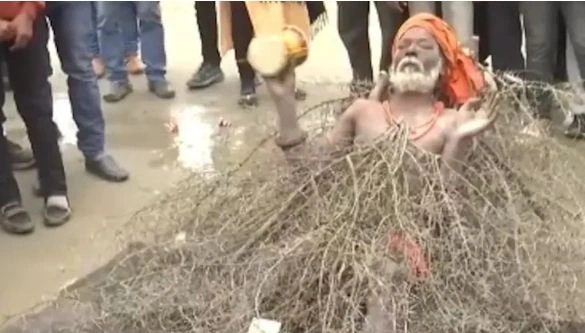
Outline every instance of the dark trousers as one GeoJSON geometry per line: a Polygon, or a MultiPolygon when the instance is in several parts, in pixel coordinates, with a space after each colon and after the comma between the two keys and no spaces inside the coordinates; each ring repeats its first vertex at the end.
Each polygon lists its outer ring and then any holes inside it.
{"type": "MultiPolygon", "coordinates": [[[[476,1],[474,4],[474,26],[475,32],[480,38],[480,44],[479,57],[482,62],[491,55],[492,65],[495,71],[511,71],[523,73],[525,68],[525,59],[521,52],[521,48],[523,33],[521,25],[519,2],[515,1],[490,1],[484,2],[476,1]]],[[[558,40],[555,58],[555,67],[553,76],[556,81],[567,81],[566,54],[566,35],[567,33],[563,16],[559,11],[558,32],[558,40]]]]}
{"type": "Polygon", "coordinates": [[[575,50],[578,65],[581,76],[585,75],[585,22],[582,17],[585,13],[585,2],[560,2],[548,1],[546,2],[521,2],[520,7],[524,17],[526,36],[527,68],[528,73],[532,79],[542,80],[546,82],[553,82],[558,75],[559,61],[565,61],[565,53],[560,54],[559,49],[565,50],[567,45],[564,41],[566,34],[562,31],[563,23],[575,50]]]}
{"type": "Polygon", "coordinates": [[[78,146],[87,160],[97,160],[105,155],[105,124],[102,111],[100,93],[96,77],[91,64],[94,54],[90,41],[93,37],[93,26],[86,23],[91,20],[94,4],[88,1],[64,1],[62,2],[47,2],[47,8],[46,13],[52,27],[56,49],[63,70],[67,75],[68,94],[72,110],[72,114],[78,129],[78,146]]]}
{"type": "MultiPolygon", "coordinates": [[[[560,77],[558,61],[565,61],[565,53],[559,55],[559,43],[565,38],[564,34],[560,39],[559,33],[560,19],[564,19],[565,26],[574,48],[580,75],[585,78],[585,22],[583,18],[585,14],[585,2],[560,2],[549,1],[545,2],[521,2],[520,7],[522,14],[523,12],[526,34],[527,73],[528,79],[552,83],[560,77]]],[[[541,94],[536,96],[537,106],[539,116],[550,117],[550,110],[554,103],[550,94],[541,94]]],[[[562,44],[562,48],[566,49],[566,44],[562,44]]]]}
{"type": "MultiPolygon", "coordinates": [[[[341,38],[347,51],[353,72],[353,83],[365,81],[369,82],[373,81],[373,71],[371,63],[371,52],[368,33],[369,25],[369,19],[370,1],[338,1],[338,30],[341,38]]],[[[382,50],[379,65],[379,70],[388,70],[392,61],[391,52],[394,37],[407,15],[389,6],[383,0],[374,2],[376,7],[382,32],[382,50]]]]}
{"type": "Polygon", "coordinates": [[[491,1],[487,2],[474,2],[476,23],[481,26],[476,26],[480,40],[480,56],[485,57],[491,55],[493,68],[497,71],[506,71],[523,72],[525,67],[524,58],[521,52],[522,38],[522,32],[518,2],[491,1]]]}
{"type": "MultiPolygon", "coordinates": [[[[247,9],[244,2],[240,1],[231,1],[232,36],[236,60],[239,74],[242,81],[247,81],[254,80],[255,72],[247,60],[247,53],[249,45],[254,33],[247,9]]],[[[202,53],[203,61],[212,65],[219,66],[221,61],[221,57],[218,50],[218,30],[217,21],[216,2],[212,1],[195,1],[196,16],[202,48],[202,53]]]]}
{"type": "MultiPolygon", "coordinates": [[[[59,194],[66,195],[67,190],[65,174],[61,154],[59,148],[56,127],[52,120],[52,93],[50,84],[48,80],[50,69],[49,53],[47,48],[48,36],[48,26],[43,16],[34,25],[33,37],[28,46],[23,49],[12,52],[7,49],[11,46],[7,43],[0,44],[0,57],[7,62],[16,104],[20,106],[18,110],[25,124],[34,155],[37,161],[39,177],[42,187],[47,195],[59,194]]],[[[20,201],[20,193],[12,171],[6,139],[0,127],[0,206],[12,201],[20,201]]],[[[0,106],[4,105],[5,97],[3,85],[0,85],[0,106]]],[[[3,124],[6,119],[2,111],[0,111],[0,124],[3,124]]]]}

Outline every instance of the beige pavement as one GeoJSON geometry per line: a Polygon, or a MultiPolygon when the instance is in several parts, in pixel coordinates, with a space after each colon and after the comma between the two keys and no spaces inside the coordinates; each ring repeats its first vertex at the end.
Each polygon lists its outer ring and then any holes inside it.
{"type": "MultiPolygon", "coordinates": [[[[8,318],[52,296],[66,283],[97,267],[115,253],[120,245],[115,237],[133,213],[153,200],[190,172],[199,172],[226,168],[230,162],[235,162],[272,129],[271,104],[263,86],[259,88],[260,108],[241,111],[236,104],[239,85],[233,53],[228,54],[222,65],[227,77],[224,83],[204,91],[188,92],[184,84],[201,60],[199,39],[192,2],[180,1],[164,1],[163,6],[169,76],[177,91],[177,98],[173,101],[160,101],[146,92],[146,80],[142,77],[133,78],[135,93],[122,102],[114,105],[103,104],[107,125],[107,139],[110,152],[131,171],[131,180],[124,184],[108,184],[84,172],[83,160],[75,145],[75,128],[66,94],[65,77],[59,69],[58,60],[54,57],[55,74],[53,78],[55,105],[55,118],[65,136],[63,148],[74,216],[70,223],[57,229],[47,229],[40,223],[41,201],[32,196],[32,187],[35,171],[19,173],[18,178],[26,206],[36,219],[37,228],[34,234],[22,237],[0,233],[0,324],[8,318]],[[164,126],[173,112],[178,112],[189,118],[193,135],[186,138],[186,143],[179,149],[173,146],[173,140],[164,126]],[[233,123],[228,136],[218,141],[218,122],[222,116],[233,123]]],[[[335,4],[328,1],[328,6],[333,12],[331,24],[316,38],[310,60],[299,71],[299,78],[309,89],[309,104],[344,93],[341,88],[311,89],[311,82],[341,83],[349,80],[351,74],[345,51],[337,34],[335,4]]],[[[28,145],[21,121],[16,114],[12,98],[8,95],[5,110],[9,119],[6,126],[10,137],[28,145]]],[[[373,33],[374,57],[379,55],[379,34],[373,33]]],[[[106,83],[101,82],[102,92],[106,83]]]]}

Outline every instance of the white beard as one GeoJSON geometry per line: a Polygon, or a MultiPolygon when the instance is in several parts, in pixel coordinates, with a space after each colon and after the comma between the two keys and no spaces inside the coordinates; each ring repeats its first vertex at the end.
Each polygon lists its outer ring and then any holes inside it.
{"type": "Polygon", "coordinates": [[[401,93],[409,92],[426,93],[432,93],[436,87],[437,83],[439,79],[442,67],[442,60],[427,74],[422,71],[423,65],[415,58],[410,58],[408,57],[403,59],[395,66],[392,69],[389,80],[396,92],[401,93]],[[418,67],[418,71],[412,68],[402,68],[405,63],[409,62],[413,63],[418,67]]]}

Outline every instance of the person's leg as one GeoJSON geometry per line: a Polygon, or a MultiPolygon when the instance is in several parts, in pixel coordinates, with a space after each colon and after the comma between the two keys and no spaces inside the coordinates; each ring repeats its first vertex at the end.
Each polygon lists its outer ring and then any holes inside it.
{"type": "Polygon", "coordinates": [[[157,96],[165,99],[174,98],[175,92],[170,86],[165,77],[166,73],[166,58],[164,30],[161,18],[160,2],[156,1],[136,1],[135,3],[139,26],[142,58],[146,65],[145,71],[149,84],[149,90],[157,96]]]}
{"type": "MultiPolygon", "coordinates": [[[[585,22],[583,18],[585,14],[585,3],[581,2],[562,2],[561,9],[569,37],[574,50],[580,77],[585,79],[585,22]]],[[[579,106],[575,105],[569,116],[570,125],[566,129],[565,133],[567,136],[583,138],[585,135],[585,108],[581,102],[579,106]]],[[[579,88],[585,88],[582,86],[579,88]]]]}
{"type": "Polygon", "coordinates": [[[566,21],[561,12],[559,11],[558,15],[559,19],[557,26],[558,26],[558,38],[556,58],[556,63],[553,76],[556,82],[568,82],[569,80],[567,64],[567,28],[566,21]]]}
{"type": "Polygon", "coordinates": [[[486,17],[488,28],[489,48],[489,52],[492,56],[491,60],[493,69],[497,71],[514,71],[519,73],[524,71],[524,58],[521,51],[522,41],[522,29],[520,20],[519,3],[516,1],[492,1],[490,2],[485,2],[487,11],[486,17]]]}
{"type": "Polygon", "coordinates": [[[196,19],[200,37],[203,62],[196,72],[192,76],[187,83],[188,89],[199,89],[211,86],[224,80],[224,75],[220,67],[221,57],[218,48],[218,34],[216,1],[195,1],[195,5],[196,19]]]}
{"type": "Polygon", "coordinates": [[[404,15],[397,9],[384,3],[385,2],[376,1],[375,3],[379,19],[380,26],[382,34],[382,44],[380,61],[379,66],[379,71],[388,71],[392,61],[392,54],[391,52],[395,35],[403,22],[404,15]]]}
{"type": "Polygon", "coordinates": [[[123,99],[132,92],[132,87],[128,79],[128,74],[125,67],[123,34],[120,29],[120,22],[124,19],[129,19],[121,17],[120,10],[122,2],[108,1],[97,1],[98,17],[98,28],[101,34],[100,43],[100,48],[102,56],[106,64],[108,81],[110,82],[110,91],[104,95],[104,101],[111,103],[117,102],[123,99]]]}
{"type": "Polygon", "coordinates": [[[93,29],[92,30],[90,39],[91,43],[90,46],[93,57],[100,57],[99,39],[98,35],[97,12],[97,5],[95,1],[91,1],[91,17],[90,21],[93,29]]]}
{"type": "Polygon", "coordinates": [[[472,1],[446,1],[442,3],[443,18],[452,26],[456,33],[461,44],[471,50],[476,54],[479,53],[473,41],[473,26],[474,18],[473,5],[472,1]]]}
{"type": "Polygon", "coordinates": [[[351,86],[352,92],[360,94],[366,93],[371,87],[373,79],[373,73],[371,61],[371,53],[368,30],[369,28],[369,2],[347,1],[349,2],[338,2],[338,31],[347,52],[353,73],[352,85],[351,86]]]}
{"type": "Polygon", "coordinates": [[[2,61],[2,63],[0,65],[2,68],[2,79],[4,87],[4,91],[7,92],[12,90],[11,87],[8,71],[7,65],[5,61],[2,61]]]}
{"type": "Polygon", "coordinates": [[[480,63],[485,65],[487,59],[490,55],[489,35],[488,33],[489,29],[488,24],[488,12],[487,14],[488,6],[488,2],[478,1],[473,1],[474,21],[474,35],[478,36],[479,39],[478,52],[477,58],[480,63]]]}
{"type": "Polygon", "coordinates": [[[120,8],[122,12],[123,17],[128,19],[122,20],[120,27],[123,35],[124,43],[125,56],[137,55],[139,47],[138,48],[139,40],[138,20],[133,18],[137,18],[136,7],[129,2],[125,2],[120,8]]]}
{"type": "Polygon", "coordinates": [[[122,32],[124,41],[124,51],[127,69],[128,72],[133,75],[141,75],[144,71],[144,65],[141,60],[138,53],[139,49],[139,34],[136,8],[132,2],[125,2],[121,7],[123,17],[128,19],[122,20],[120,28],[122,32]]]}
{"type": "Polygon", "coordinates": [[[409,1],[408,3],[409,11],[411,16],[421,13],[427,13],[436,14],[436,6],[434,1],[409,1]]]}
{"type": "MultiPolygon", "coordinates": [[[[2,126],[6,119],[3,112],[2,107],[4,106],[5,96],[2,82],[0,80],[0,224],[5,231],[13,233],[26,233],[34,231],[34,226],[27,212],[22,207],[20,191],[12,170],[11,158],[9,142],[6,137],[2,126]]],[[[5,60],[4,54],[8,51],[6,45],[0,43],[0,59],[4,64],[5,60]]],[[[6,66],[3,66],[0,71],[3,76],[6,72],[6,66]]]]}
{"type": "Polygon", "coordinates": [[[234,1],[230,2],[232,19],[232,34],[236,60],[240,77],[241,85],[240,98],[238,102],[241,106],[249,106],[257,104],[255,76],[255,72],[249,63],[247,59],[248,48],[254,34],[253,27],[244,1],[234,1]]]}
{"type": "MultiPolygon", "coordinates": [[[[555,59],[558,35],[558,7],[556,2],[520,2],[520,10],[523,15],[526,38],[526,75],[527,79],[547,83],[553,83],[553,72],[555,64],[555,59]]],[[[551,95],[540,92],[534,91],[535,97],[537,101],[536,109],[536,116],[539,118],[550,119],[552,104],[551,95]]]]}
{"type": "Polygon", "coordinates": [[[78,1],[74,2],[50,2],[47,11],[53,30],[55,43],[63,70],[68,76],[67,80],[69,97],[72,109],[73,117],[78,128],[78,146],[86,159],[86,169],[102,178],[112,181],[125,181],[128,177],[128,173],[124,170],[109,156],[105,152],[105,124],[101,107],[99,89],[96,78],[91,67],[92,51],[87,42],[92,33],[92,29],[86,23],[91,13],[91,3],[87,1],[78,1]]]}
{"type": "Polygon", "coordinates": [[[61,154],[58,144],[58,137],[57,128],[52,119],[53,114],[51,86],[48,79],[51,72],[49,54],[47,46],[48,38],[48,26],[43,16],[35,22],[33,30],[33,37],[26,47],[17,51],[9,52],[7,57],[11,81],[13,83],[14,97],[19,112],[24,121],[34,154],[37,161],[40,184],[45,201],[45,222],[49,225],[59,225],[66,222],[70,216],[70,210],[67,195],[66,177],[61,154]]]}

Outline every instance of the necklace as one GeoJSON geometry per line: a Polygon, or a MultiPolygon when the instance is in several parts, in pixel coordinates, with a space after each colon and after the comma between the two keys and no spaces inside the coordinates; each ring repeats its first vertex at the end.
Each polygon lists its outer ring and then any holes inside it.
{"type": "MultiPolygon", "coordinates": [[[[441,102],[435,102],[433,106],[433,110],[432,114],[427,121],[421,124],[409,128],[409,139],[413,141],[418,140],[427,134],[433,128],[437,121],[439,117],[444,111],[444,104],[441,102]]],[[[387,111],[386,112],[390,122],[397,126],[402,126],[404,121],[404,117],[396,118],[388,105],[387,111]]]]}

